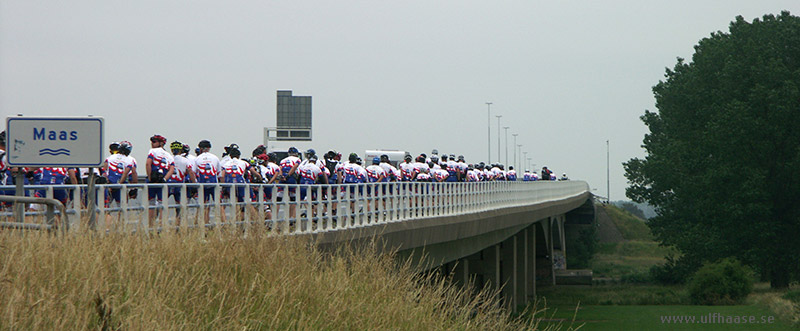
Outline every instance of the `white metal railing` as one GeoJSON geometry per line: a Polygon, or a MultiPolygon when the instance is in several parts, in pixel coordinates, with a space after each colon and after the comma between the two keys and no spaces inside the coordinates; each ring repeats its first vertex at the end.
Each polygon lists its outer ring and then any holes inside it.
{"type": "MultiPolygon", "coordinates": [[[[228,225],[252,226],[258,224],[264,225],[276,232],[294,234],[340,230],[422,218],[457,215],[511,207],[529,205],[572,197],[589,191],[588,183],[582,181],[540,182],[500,182],[448,183],[401,182],[327,185],[243,184],[216,183],[212,184],[120,184],[97,185],[96,225],[89,225],[90,214],[87,209],[87,185],[25,186],[26,195],[33,196],[36,190],[47,198],[53,198],[56,191],[67,192],[66,215],[58,214],[71,230],[84,228],[88,226],[107,231],[135,231],[214,227],[228,225]],[[162,204],[148,201],[148,190],[160,192],[164,199],[162,204]],[[113,190],[119,190],[121,199],[117,202],[111,199],[113,190]],[[245,192],[243,197],[237,196],[236,191],[245,192]],[[181,199],[175,200],[173,193],[178,193],[181,199]]],[[[28,208],[23,220],[15,220],[10,208],[4,208],[0,213],[0,221],[24,222],[38,219],[45,212],[28,208]]],[[[0,193],[13,194],[14,186],[0,186],[0,193]]]]}

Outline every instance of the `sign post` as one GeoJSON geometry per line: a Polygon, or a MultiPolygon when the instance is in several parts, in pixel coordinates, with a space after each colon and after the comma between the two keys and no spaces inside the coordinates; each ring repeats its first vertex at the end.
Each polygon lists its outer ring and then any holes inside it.
{"type": "MultiPolygon", "coordinates": [[[[91,168],[98,167],[103,163],[104,129],[104,119],[100,117],[7,117],[6,121],[7,135],[7,159],[9,167],[72,167],[91,168]]],[[[90,218],[89,225],[94,226],[96,219],[95,211],[96,197],[93,183],[89,183],[89,190],[88,194],[90,218]]],[[[21,194],[22,177],[18,175],[16,184],[18,190],[17,195],[21,194]]]]}

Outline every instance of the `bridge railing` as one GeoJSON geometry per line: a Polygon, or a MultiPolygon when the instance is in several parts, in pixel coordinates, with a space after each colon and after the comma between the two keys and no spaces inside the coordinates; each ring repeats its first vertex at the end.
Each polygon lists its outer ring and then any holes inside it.
{"type": "MultiPolygon", "coordinates": [[[[216,183],[212,184],[119,184],[97,185],[96,224],[88,224],[89,216],[86,185],[25,186],[25,194],[32,197],[37,190],[40,197],[66,199],[66,211],[56,213],[72,230],[90,226],[103,231],[159,231],[184,228],[205,228],[223,226],[265,226],[275,232],[295,234],[338,230],[431,217],[458,215],[533,204],[572,197],[588,191],[588,184],[582,181],[540,182],[500,182],[440,183],[406,182],[324,185],[249,184],[216,183]],[[159,193],[163,198],[162,203],[147,199],[159,193]]],[[[15,220],[10,207],[6,206],[0,213],[0,221],[13,222],[43,222],[44,211],[28,207],[23,220],[15,220]]],[[[13,194],[14,186],[0,186],[0,193],[13,194]]]]}

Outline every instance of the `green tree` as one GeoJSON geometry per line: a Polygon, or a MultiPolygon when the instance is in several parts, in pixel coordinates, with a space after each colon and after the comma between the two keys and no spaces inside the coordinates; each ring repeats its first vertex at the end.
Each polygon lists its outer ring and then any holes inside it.
{"type": "Polygon", "coordinates": [[[779,16],[766,15],[749,23],[739,16],[729,25],[729,32],[716,32],[699,42],[690,63],[679,58],[677,63],[653,89],[658,112],[646,111],[641,118],[651,131],[645,135],[643,146],[648,154],[644,159],[634,158],[623,164],[630,184],[626,191],[627,196],[637,202],[647,202],[657,208],[658,215],[649,222],[654,234],[663,244],[677,247],[683,254],[678,263],[697,268],[705,262],[733,256],[757,270],[776,287],[785,287],[800,274],[800,117],[800,18],[783,11],[779,16]]]}

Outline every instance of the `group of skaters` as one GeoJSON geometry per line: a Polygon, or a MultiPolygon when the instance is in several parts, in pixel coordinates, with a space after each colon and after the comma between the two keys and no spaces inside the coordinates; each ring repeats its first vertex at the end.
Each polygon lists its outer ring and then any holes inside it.
{"type": "MultiPolygon", "coordinates": [[[[177,141],[168,144],[164,136],[157,134],[150,137],[150,147],[145,164],[146,182],[171,184],[186,183],[210,184],[221,183],[244,184],[300,184],[300,200],[305,200],[310,191],[312,199],[317,199],[316,190],[309,190],[309,184],[348,184],[382,182],[464,182],[557,180],[556,176],[547,167],[543,167],[541,176],[526,169],[520,179],[512,165],[507,168],[501,163],[487,164],[483,163],[467,164],[463,155],[440,154],[434,149],[430,156],[421,154],[415,158],[406,153],[404,160],[395,167],[387,154],[372,158],[367,164],[355,153],[350,153],[346,161],[342,161],[342,153],[330,150],[320,158],[314,149],[307,149],[302,160],[299,149],[290,147],[287,156],[281,159],[262,144],[253,150],[250,158],[243,158],[240,147],[236,144],[226,145],[221,158],[210,152],[212,146],[209,140],[200,140],[192,155],[190,145],[177,141]]],[[[43,167],[30,169],[6,167],[5,132],[0,135],[0,174],[3,185],[14,185],[14,175],[19,172],[25,172],[25,185],[51,185],[85,183],[93,176],[99,184],[135,184],[140,182],[137,172],[137,162],[131,155],[133,144],[128,141],[114,142],[109,145],[109,155],[100,169],[72,168],[43,167]]],[[[193,185],[181,191],[181,185],[168,185],[167,194],[179,203],[183,191],[191,198],[200,198],[198,188],[202,187],[202,198],[206,203],[215,197],[214,185],[193,185]]],[[[135,187],[123,193],[119,187],[107,189],[105,205],[119,204],[124,193],[130,199],[137,199],[139,192],[135,187]]],[[[244,185],[233,185],[236,201],[243,201],[248,198],[254,201],[259,197],[259,188],[253,187],[248,195],[244,185]]],[[[158,205],[163,200],[164,188],[150,185],[146,192],[150,205],[158,205]]],[[[54,189],[52,197],[66,204],[70,197],[66,189],[54,189]]],[[[220,193],[221,199],[231,199],[231,188],[224,188],[220,193]]],[[[263,198],[272,200],[273,189],[264,189],[263,198]]],[[[283,187],[278,187],[275,197],[280,201],[284,197],[283,187]]],[[[289,187],[288,197],[295,199],[297,187],[289,187]]],[[[45,197],[45,190],[36,190],[35,196],[45,197]]],[[[150,209],[150,219],[155,216],[156,210],[150,209]]],[[[13,194],[13,192],[0,192],[0,194],[13,194]]],[[[567,180],[565,173],[560,180],[567,180]]],[[[348,193],[342,189],[342,196],[348,193]]]]}

